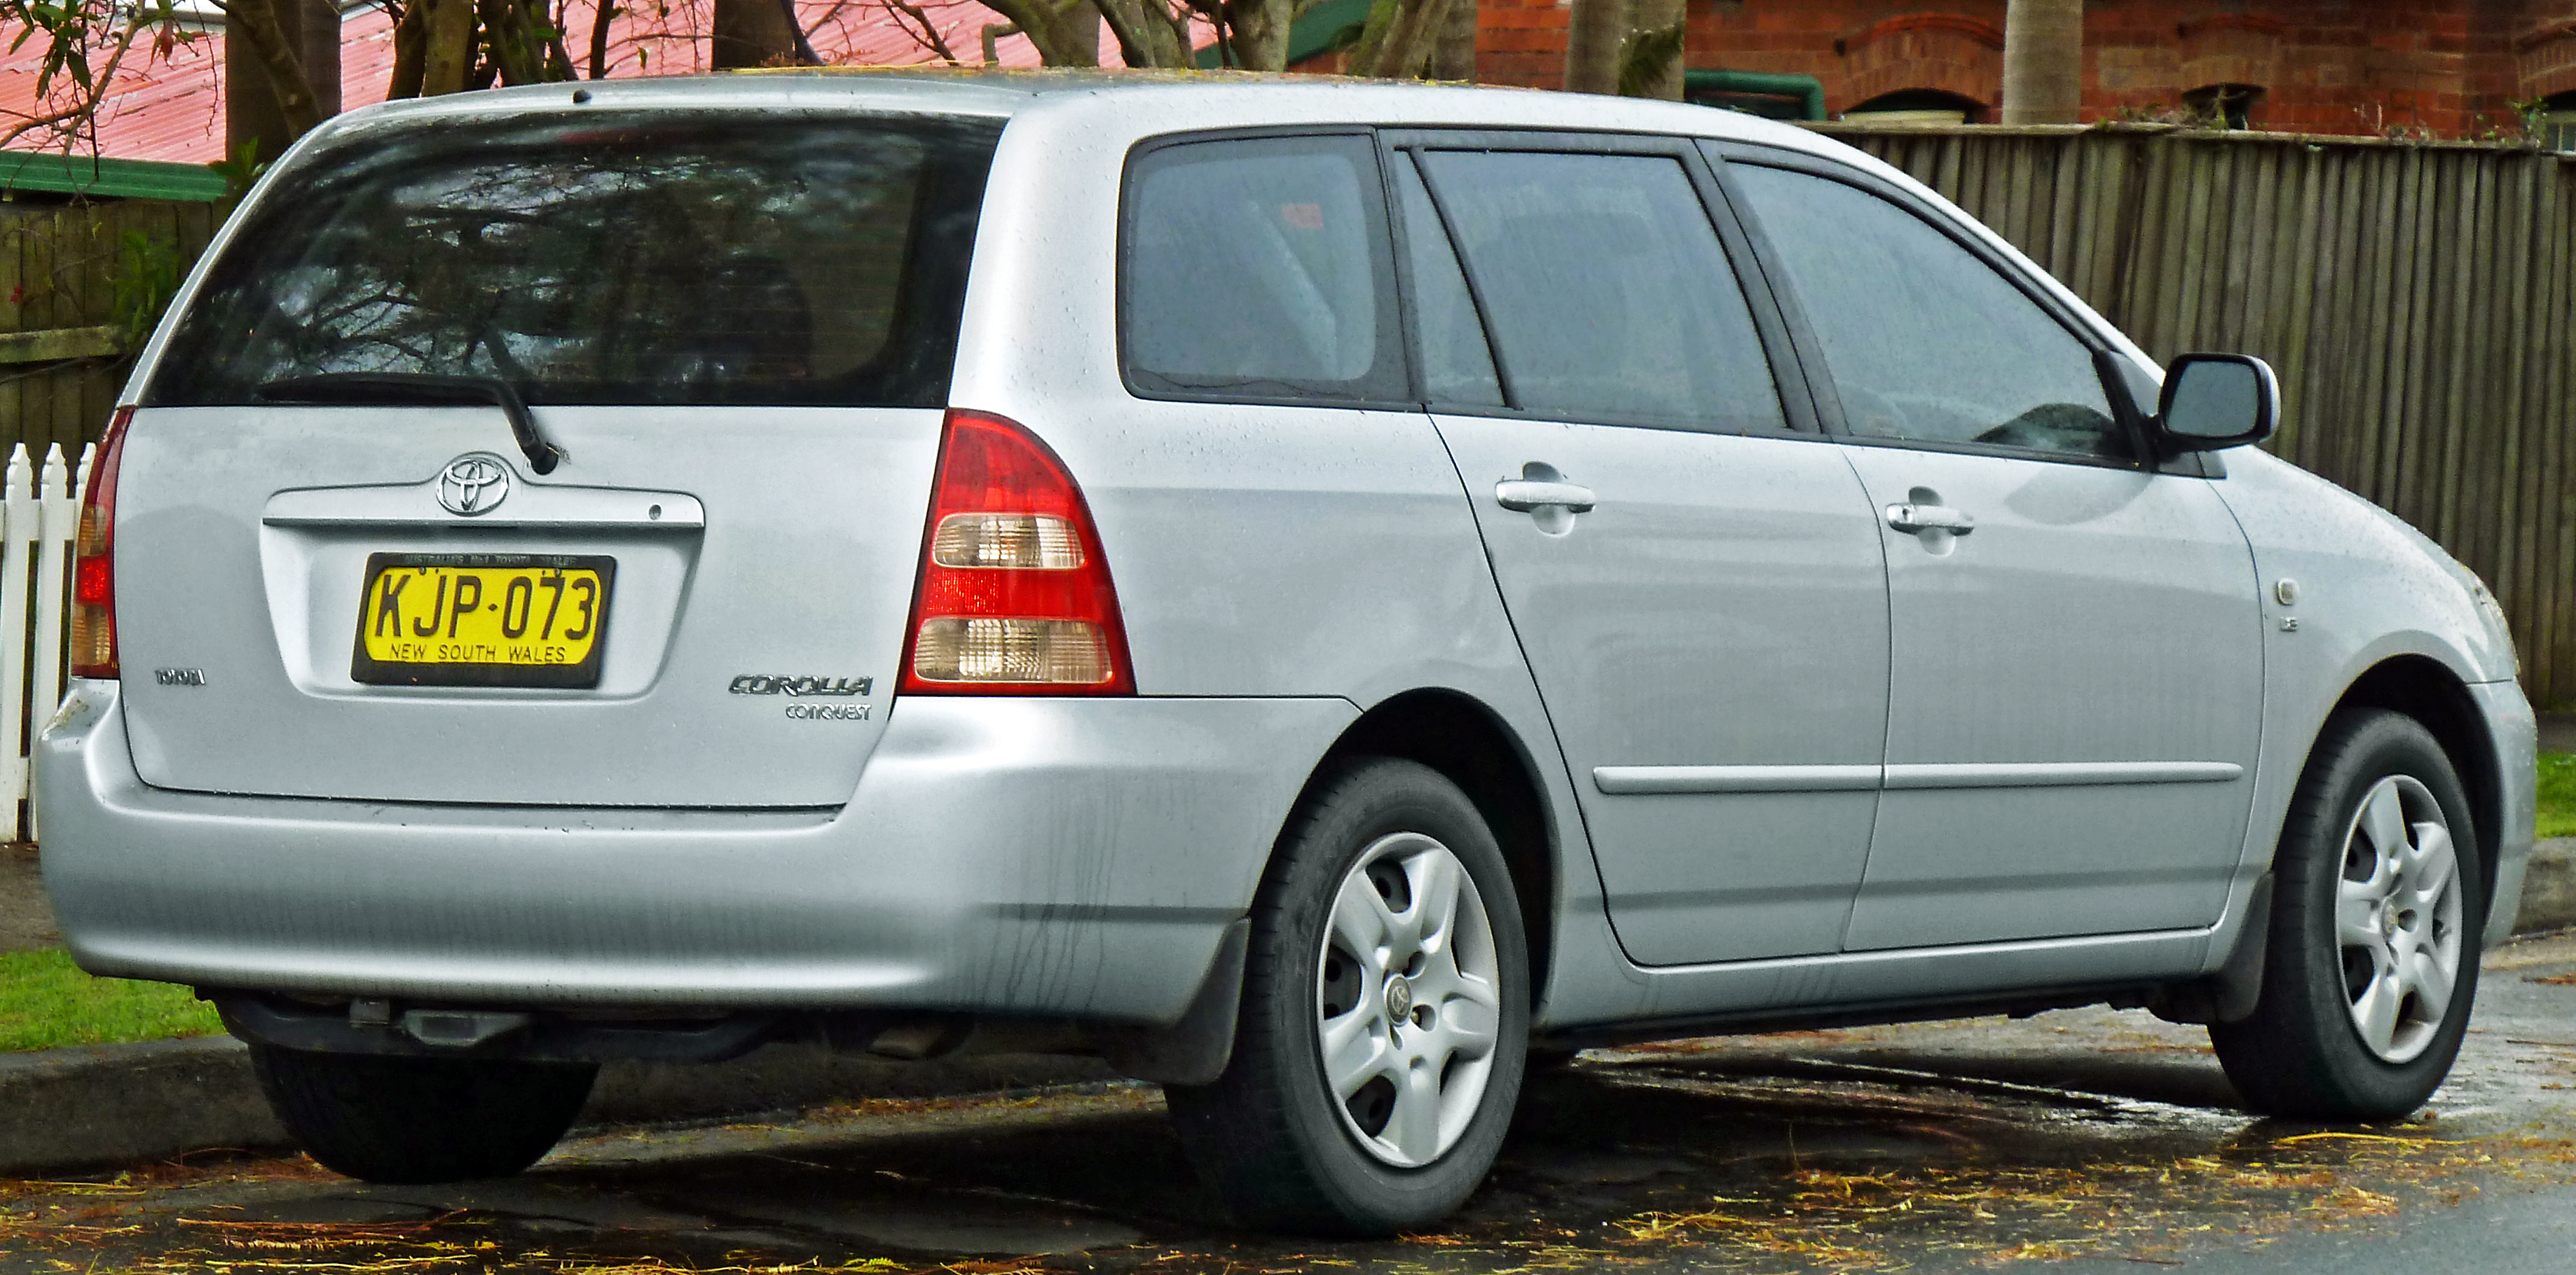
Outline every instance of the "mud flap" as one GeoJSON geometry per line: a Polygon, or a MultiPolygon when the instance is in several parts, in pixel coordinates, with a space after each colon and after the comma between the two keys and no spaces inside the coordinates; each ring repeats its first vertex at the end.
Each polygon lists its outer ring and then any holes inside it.
{"type": "Polygon", "coordinates": [[[1250,919],[1239,918],[1227,927],[1195,997],[1182,1017],[1171,1026],[1124,1032],[1103,1043],[1102,1054],[1111,1066],[1130,1077],[1164,1084],[1202,1086],[1216,1082],[1231,1059],[1248,950],[1250,919]]]}

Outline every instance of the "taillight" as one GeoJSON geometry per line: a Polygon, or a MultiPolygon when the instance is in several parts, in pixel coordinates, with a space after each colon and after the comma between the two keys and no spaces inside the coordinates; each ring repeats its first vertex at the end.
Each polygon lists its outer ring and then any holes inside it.
{"type": "Polygon", "coordinates": [[[69,665],[71,676],[98,679],[119,678],[114,595],[113,524],[121,448],[135,408],[130,405],[117,408],[103,433],[80,511],[74,550],[72,602],[69,620],[69,665]]]}
{"type": "Polygon", "coordinates": [[[900,687],[902,693],[1134,694],[1120,612],[1096,528],[1076,483],[1050,449],[1020,426],[1001,417],[953,409],[947,415],[900,687]]]}

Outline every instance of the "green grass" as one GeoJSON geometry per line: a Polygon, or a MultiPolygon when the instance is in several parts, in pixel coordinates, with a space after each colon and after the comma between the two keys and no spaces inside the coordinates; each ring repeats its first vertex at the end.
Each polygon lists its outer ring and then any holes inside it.
{"type": "Polygon", "coordinates": [[[217,1034],[224,1030],[212,1006],[196,1000],[189,988],[169,984],[93,977],[80,971],[67,954],[57,951],[0,952],[0,1051],[32,1051],[74,1045],[136,1041],[217,1034]]]}
{"type": "Polygon", "coordinates": [[[2576,753],[2543,753],[2538,758],[2537,837],[2544,838],[2576,836],[2576,753]]]}

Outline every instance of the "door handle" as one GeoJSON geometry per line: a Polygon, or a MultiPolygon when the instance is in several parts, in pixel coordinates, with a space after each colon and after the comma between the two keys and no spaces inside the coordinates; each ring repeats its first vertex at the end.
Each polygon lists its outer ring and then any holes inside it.
{"type": "Polygon", "coordinates": [[[1495,486],[1495,499],[1502,508],[1518,512],[1530,512],[1550,507],[1578,514],[1592,511],[1597,503],[1592,489],[1571,482],[1523,478],[1502,480],[1495,486]]]}
{"type": "Polygon", "coordinates": [[[1970,534],[1975,528],[1975,518],[1966,512],[1937,504],[1909,502],[1886,506],[1885,513],[1887,525],[1898,532],[1917,534],[1927,531],[1942,531],[1958,536],[1970,534]]]}

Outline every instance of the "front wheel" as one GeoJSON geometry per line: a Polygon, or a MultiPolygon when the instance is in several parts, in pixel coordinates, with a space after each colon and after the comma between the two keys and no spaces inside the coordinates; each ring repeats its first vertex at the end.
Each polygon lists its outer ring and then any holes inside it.
{"type": "Polygon", "coordinates": [[[1167,1103],[1186,1147],[1243,1224],[1331,1234],[1384,1235],[1433,1223],[1465,1201],[1496,1156],[1522,1082],[1528,1026],[1527,954],[1517,898],[1498,846],[1472,803],[1439,773],[1410,761],[1376,758],[1347,762],[1320,778],[1291,821],[1255,904],[1236,1048],[1227,1070],[1212,1086],[1167,1086],[1167,1103]]]}
{"type": "Polygon", "coordinates": [[[2237,1023],[2212,1025],[2211,1038],[2228,1076],[2255,1109],[2268,1115],[2316,1119],[2395,1119],[2411,1114],[2436,1091],[2458,1053],[2476,988],[2485,885],[2464,791],[2439,743],[2417,721],[2382,709],[2340,713],[2328,722],[2292,802],[2276,862],[2275,903],[2260,995],[2254,1014],[2237,1023]]]}
{"type": "Polygon", "coordinates": [[[300,1146],[327,1169],[362,1180],[390,1184],[431,1184],[508,1176],[527,1168],[554,1146],[578,1114],[597,1074],[596,1065],[327,1053],[253,1045],[254,1069],[276,1117],[300,1146]]]}

